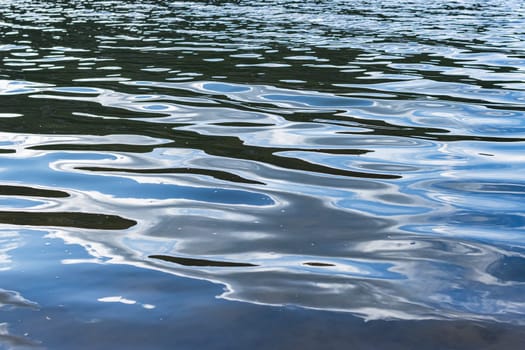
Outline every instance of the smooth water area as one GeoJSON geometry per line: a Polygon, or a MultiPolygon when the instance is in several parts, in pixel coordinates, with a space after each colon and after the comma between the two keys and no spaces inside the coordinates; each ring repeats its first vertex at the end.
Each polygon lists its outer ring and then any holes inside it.
{"type": "Polygon", "coordinates": [[[60,349],[519,349],[525,341],[525,4],[520,1],[477,0],[295,1],[0,1],[0,349],[60,349]]]}

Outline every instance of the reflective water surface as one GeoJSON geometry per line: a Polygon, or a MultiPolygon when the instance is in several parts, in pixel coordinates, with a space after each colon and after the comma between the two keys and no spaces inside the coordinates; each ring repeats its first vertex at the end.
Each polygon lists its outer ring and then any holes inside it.
{"type": "Polygon", "coordinates": [[[510,349],[522,347],[525,336],[525,7],[520,0],[306,1],[0,1],[0,348],[96,349],[309,348],[404,349],[423,346],[427,349],[510,349]]]}

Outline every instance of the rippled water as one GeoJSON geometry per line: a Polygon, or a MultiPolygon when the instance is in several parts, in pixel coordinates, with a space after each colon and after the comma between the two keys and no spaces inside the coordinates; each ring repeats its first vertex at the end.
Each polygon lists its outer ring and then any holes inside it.
{"type": "Polygon", "coordinates": [[[145,1],[2,1],[0,12],[0,348],[100,349],[115,348],[317,348],[406,349],[418,344],[437,349],[518,349],[525,337],[525,7],[521,1],[474,0],[456,1],[219,1],[197,2],[145,1]]]}

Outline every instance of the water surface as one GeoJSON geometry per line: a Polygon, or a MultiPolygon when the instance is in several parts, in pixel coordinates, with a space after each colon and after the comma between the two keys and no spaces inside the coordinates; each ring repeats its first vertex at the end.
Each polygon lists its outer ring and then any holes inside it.
{"type": "Polygon", "coordinates": [[[0,0],[0,348],[96,349],[233,348],[318,348],[405,349],[424,344],[427,349],[517,349],[525,340],[525,31],[525,8],[520,1],[220,1],[18,1],[0,0]]]}

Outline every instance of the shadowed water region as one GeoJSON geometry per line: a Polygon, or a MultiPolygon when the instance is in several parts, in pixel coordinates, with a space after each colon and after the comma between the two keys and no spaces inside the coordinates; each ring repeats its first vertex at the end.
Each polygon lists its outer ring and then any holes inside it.
{"type": "Polygon", "coordinates": [[[476,0],[452,1],[312,1],[19,1],[3,0],[0,9],[0,348],[95,349],[269,349],[519,349],[525,341],[525,8],[522,1],[476,0]]]}

